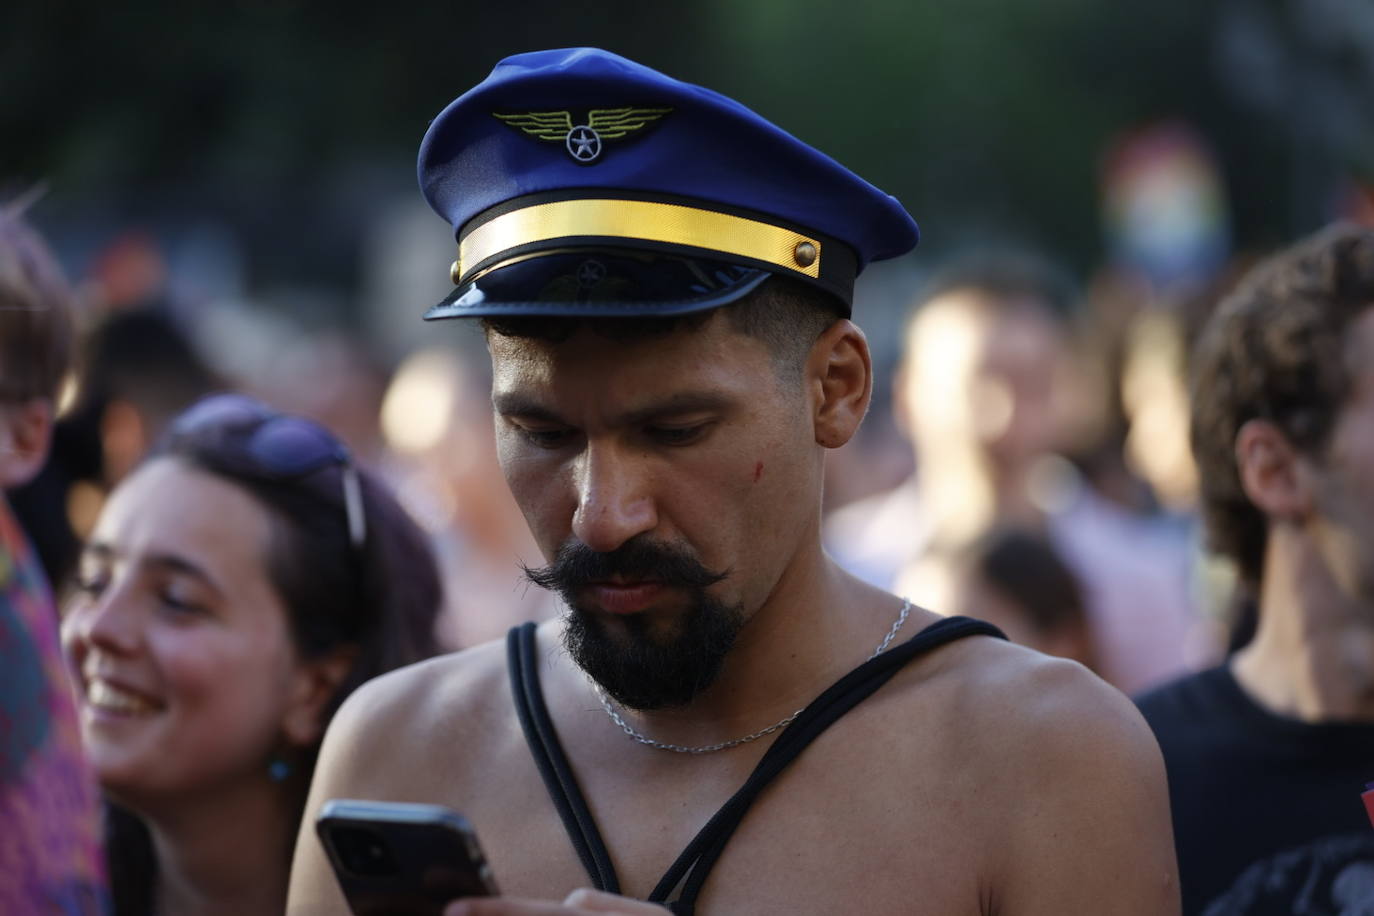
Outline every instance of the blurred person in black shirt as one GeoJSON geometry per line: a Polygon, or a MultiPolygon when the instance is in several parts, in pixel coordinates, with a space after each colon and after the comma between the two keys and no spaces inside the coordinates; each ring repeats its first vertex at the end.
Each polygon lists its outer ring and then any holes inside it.
{"type": "Polygon", "coordinates": [[[1228,663],[1154,690],[1137,701],[1160,741],[1167,765],[1185,914],[1299,914],[1367,912],[1374,899],[1374,845],[1359,797],[1366,781],[1374,777],[1374,230],[1335,227],[1263,263],[1220,306],[1198,343],[1192,387],[1192,439],[1201,474],[1204,517],[1212,547],[1235,563],[1241,584],[1258,606],[1258,632],[1228,663]]]}

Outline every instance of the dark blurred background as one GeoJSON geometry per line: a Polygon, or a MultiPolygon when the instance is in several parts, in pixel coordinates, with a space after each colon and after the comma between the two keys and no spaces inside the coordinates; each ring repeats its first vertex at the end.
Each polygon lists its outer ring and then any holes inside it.
{"type": "MultiPolygon", "coordinates": [[[[1070,0],[967,0],[945,3],[724,0],[691,4],[627,2],[385,3],[224,0],[215,4],[143,0],[122,4],[22,0],[0,15],[0,181],[10,194],[42,181],[49,195],[33,218],[58,239],[71,269],[80,274],[119,233],[140,228],[166,249],[174,266],[200,258],[199,294],[308,290],[313,307],[352,320],[361,306],[369,235],[397,197],[414,196],[413,156],[430,117],[508,53],[553,46],[596,44],[733,95],[903,199],[925,229],[922,256],[933,259],[971,239],[1027,240],[1085,271],[1106,254],[1100,187],[1109,151],[1131,132],[1161,122],[1187,124],[1215,158],[1223,180],[1226,236],[1237,249],[1268,248],[1355,206],[1374,169],[1374,5],[1367,0],[1158,0],[1149,4],[1070,0]]],[[[397,318],[418,313],[422,302],[396,302],[397,318]]]]}

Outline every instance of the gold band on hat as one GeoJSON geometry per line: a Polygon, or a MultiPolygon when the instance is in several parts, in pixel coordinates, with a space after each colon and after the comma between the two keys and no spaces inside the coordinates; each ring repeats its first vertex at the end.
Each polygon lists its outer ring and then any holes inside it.
{"type": "Polygon", "coordinates": [[[759,261],[813,278],[820,278],[823,249],[821,240],[778,226],[744,217],[677,204],[638,200],[581,198],[541,203],[503,213],[473,228],[459,241],[459,264],[464,275],[490,259],[520,246],[574,237],[617,238],[686,246],[759,261]]]}

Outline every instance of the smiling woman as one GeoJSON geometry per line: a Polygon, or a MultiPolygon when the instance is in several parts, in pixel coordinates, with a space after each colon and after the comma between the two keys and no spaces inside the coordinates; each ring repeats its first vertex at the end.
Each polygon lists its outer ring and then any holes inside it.
{"type": "Polygon", "coordinates": [[[117,914],[280,912],[284,905],[291,846],[323,730],[338,705],[362,680],[434,653],[433,624],[441,596],[436,571],[421,533],[379,483],[356,467],[333,435],[307,420],[280,415],[247,398],[221,394],[182,415],[163,448],[113,493],[82,556],[77,593],[66,610],[62,636],[78,681],[82,732],[90,759],[112,805],[110,851],[117,914]]]}

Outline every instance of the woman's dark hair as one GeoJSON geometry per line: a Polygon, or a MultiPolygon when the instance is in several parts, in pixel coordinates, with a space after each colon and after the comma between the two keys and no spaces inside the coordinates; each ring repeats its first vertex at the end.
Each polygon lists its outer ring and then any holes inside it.
{"type": "MultiPolygon", "coordinates": [[[[303,476],[288,478],[256,471],[238,446],[250,431],[212,425],[185,433],[172,433],[146,460],[170,458],[240,486],[265,508],[271,520],[270,541],[262,547],[269,580],[287,609],[293,640],[303,659],[318,658],[340,647],[355,646],[358,652],[350,670],[323,712],[325,725],[352,690],[377,675],[439,653],[434,626],[443,601],[440,575],[426,536],[386,487],[369,472],[357,468],[366,531],[361,544],[355,546],[350,536],[343,464],[332,463],[303,476]]],[[[116,916],[150,913],[156,864],[146,827],[133,814],[110,805],[107,835],[116,916]]],[[[302,804],[314,767],[317,747],[292,760],[302,804]]]]}

